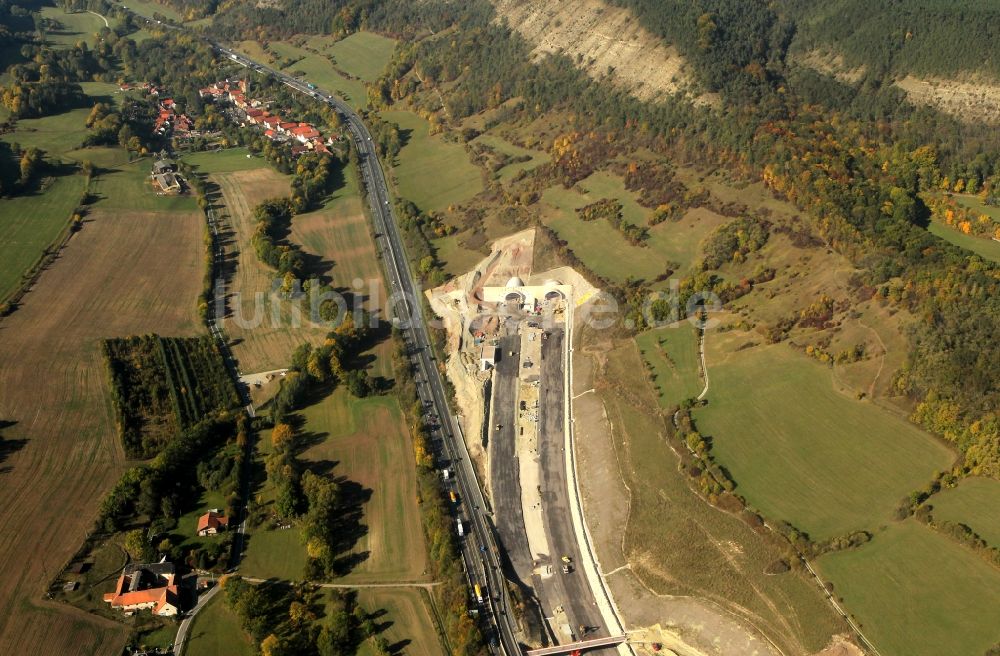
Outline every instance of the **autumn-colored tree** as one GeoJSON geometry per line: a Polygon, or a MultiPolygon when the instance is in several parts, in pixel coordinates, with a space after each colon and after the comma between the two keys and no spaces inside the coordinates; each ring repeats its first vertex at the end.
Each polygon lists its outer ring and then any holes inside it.
{"type": "Polygon", "coordinates": [[[292,427],[290,425],[283,423],[279,423],[274,426],[271,433],[271,439],[273,447],[278,450],[284,450],[291,442],[294,436],[292,427]]]}

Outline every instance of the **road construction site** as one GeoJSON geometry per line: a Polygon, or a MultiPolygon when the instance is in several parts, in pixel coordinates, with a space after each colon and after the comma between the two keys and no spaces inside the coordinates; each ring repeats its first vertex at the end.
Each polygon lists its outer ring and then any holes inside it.
{"type": "Polygon", "coordinates": [[[506,577],[531,590],[544,622],[541,635],[523,637],[541,645],[560,645],[621,634],[623,630],[597,571],[578,504],[571,443],[571,423],[567,414],[570,338],[574,308],[587,302],[597,291],[571,268],[562,268],[534,275],[531,269],[534,231],[525,231],[496,242],[491,253],[474,270],[428,293],[432,308],[444,319],[449,336],[448,375],[455,387],[469,449],[488,488],[497,533],[506,554],[506,577]]]}

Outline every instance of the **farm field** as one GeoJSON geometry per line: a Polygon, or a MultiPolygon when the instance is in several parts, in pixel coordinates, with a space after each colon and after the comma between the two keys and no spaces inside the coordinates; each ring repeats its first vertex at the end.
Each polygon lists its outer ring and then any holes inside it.
{"type": "Polygon", "coordinates": [[[934,471],[948,468],[955,458],[949,449],[908,422],[869,403],[852,399],[835,391],[830,370],[784,344],[732,351],[738,341],[748,336],[734,331],[724,334],[712,333],[707,336],[706,357],[711,387],[706,408],[694,412],[699,432],[712,439],[712,452],[717,461],[731,472],[740,493],[769,519],[787,521],[815,539],[831,538],[855,530],[874,528],[889,520],[899,500],[931,479],[934,471]],[[878,468],[865,466],[871,462],[882,463],[878,468]]]}
{"type": "Polygon", "coordinates": [[[335,288],[355,291],[370,297],[369,310],[384,307],[386,295],[381,276],[381,270],[358,188],[355,172],[345,168],[342,184],[321,209],[293,217],[291,239],[302,245],[306,252],[319,256],[322,262],[317,271],[310,272],[328,280],[335,288]],[[362,288],[356,288],[354,284],[358,280],[362,281],[362,288]]]}
{"type": "Polygon", "coordinates": [[[452,205],[467,200],[482,190],[481,170],[471,163],[463,145],[445,141],[441,135],[429,135],[430,124],[418,115],[408,111],[387,111],[380,114],[384,120],[398,124],[402,131],[408,131],[408,143],[402,148],[391,170],[399,195],[413,202],[423,211],[441,211],[452,205]]]}
{"type": "Polygon", "coordinates": [[[576,215],[576,209],[605,198],[614,198],[622,204],[622,216],[626,221],[639,226],[645,226],[651,211],[637,204],[633,193],[625,189],[621,178],[605,172],[597,172],[578,184],[587,192],[583,195],[575,189],[565,189],[560,186],[548,188],[542,195],[542,201],[547,207],[543,208],[542,221],[566,240],[574,253],[599,275],[613,281],[623,281],[630,276],[650,280],[665,272],[669,268],[684,272],[699,255],[701,242],[717,227],[728,221],[723,217],[705,209],[692,209],[678,222],[667,221],[651,228],[645,246],[633,246],[605,220],[583,221],[576,215]]]}
{"type": "MultiPolygon", "coordinates": [[[[105,27],[105,22],[100,16],[83,11],[72,13],[68,13],[56,7],[41,7],[38,12],[42,17],[57,21],[62,25],[62,30],[46,32],[46,41],[55,48],[64,47],[71,47],[81,40],[86,40],[90,46],[96,43],[96,35],[99,30],[105,27]]],[[[112,29],[117,25],[117,20],[109,16],[108,23],[112,29]]]]}
{"type": "Polygon", "coordinates": [[[0,568],[9,574],[0,580],[0,652],[88,654],[119,649],[124,643],[127,627],[87,616],[64,606],[46,606],[39,596],[51,577],[79,547],[103,497],[126,465],[117,435],[99,343],[102,338],[159,331],[177,335],[196,335],[202,331],[195,304],[202,282],[202,219],[198,213],[167,214],[105,211],[95,208],[83,230],[73,238],[51,269],[45,272],[18,310],[0,323],[0,383],[6,391],[0,398],[0,418],[12,423],[5,431],[5,439],[20,445],[6,457],[0,477],[0,524],[20,528],[0,534],[0,568]]]}
{"type": "Polygon", "coordinates": [[[4,262],[0,270],[0,299],[4,298],[18,287],[24,273],[36,262],[43,252],[69,224],[74,209],[77,205],[85,185],[84,177],[78,173],[51,178],[41,189],[32,194],[0,199],[0,262],[4,262]]]}
{"type": "MultiPolygon", "coordinates": [[[[380,634],[388,641],[393,653],[404,653],[408,656],[444,656],[445,652],[435,629],[427,593],[418,588],[399,588],[377,589],[358,589],[358,603],[369,612],[380,610],[386,611],[386,615],[380,620],[391,624],[380,634]]],[[[370,641],[366,641],[358,652],[363,656],[375,656],[370,641]]]]}
{"type": "Polygon", "coordinates": [[[933,508],[932,515],[936,521],[944,520],[967,525],[992,547],[1000,548],[1000,481],[987,478],[974,477],[962,480],[956,488],[947,489],[932,497],[928,502],[933,508]]]}
{"type": "Polygon", "coordinates": [[[830,554],[818,559],[817,564],[824,577],[834,582],[836,594],[843,597],[846,605],[862,623],[865,632],[884,656],[934,656],[941,653],[978,655],[986,653],[997,641],[997,628],[1000,624],[1000,573],[969,550],[913,520],[906,520],[878,533],[870,543],[858,549],[830,554]]]}
{"type": "Polygon", "coordinates": [[[927,228],[929,232],[955,245],[970,251],[990,261],[1000,263],[1000,243],[992,240],[971,235],[967,235],[940,222],[932,220],[927,228]]]}
{"type": "Polygon", "coordinates": [[[702,391],[703,383],[699,375],[698,340],[698,331],[686,320],[674,325],[641,333],[635,339],[641,354],[650,367],[660,406],[665,409],[675,407],[685,400],[696,397],[702,391]]]}
{"type": "Polygon", "coordinates": [[[671,448],[663,441],[666,425],[634,340],[611,341],[600,335],[582,337],[574,352],[597,354],[574,358],[574,388],[581,481],[585,510],[604,572],[618,571],[606,577],[624,614],[653,625],[668,616],[701,628],[702,636],[720,653],[751,653],[744,634],[733,627],[733,619],[743,619],[775,641],[785,653],[815,653],[828,644],[830,636],[846,629],[812,582],[794,573],[768,577],[764,569],[783,555],[782,549],[755,532],[741,518],[711,509],[693,491],[671,448]],[[580,394],[593,387],[597,394],[580,394]]]}
{"type": "Polygon", "coordinates": [[[354,547],[354,552],[366,556],[342,581],[352,583],[391,582],[423,580],[427,577],[426,553],[416,496],[416,474],[413,465],[413,447],[398,402],[391,396],[354,399],[342,386],[321,400],[301,410],[305,442],[314,444],[302,453],[302,458],[350,482],[348,492],[356,494],[362,508],[365,533],[354,547]]]}
{"type": "Polygon", "coordinates": [[[302,328],[293,332],[288,329],[293,322],[290,303],[270,295],[276,273],[259,261],[251,243],[255,222],[252,215],[253,206],[266,199],[288,195],[290,179],[266,167],[254,170],[215,174],[211,177],[221,188],[223,205],[220,214],[232,230],[231,238],[223,237],[227,255],[235,268],[227,288],[229,308],[223,327],[232,341],[234,355],[244,373],[271,370],[287,366],[292,350],[308,338],[320,340],[326,332],[308,328],[303,320],[302,328]]]}
{"type": "Polygon", "coordinates": [[[255,651],[251,642],[240,625],[238,617],[230,609],[225,600],[225,591],[223,590],[216,594],[199,613],[191,624],[183,653],[187,656],[218,656],[222,654],[229,656],[253,656],[255,651]]]}
{"type": "Polygon", "coordinates": [[[309,46],[334,57],[337,67],[350,74],[369,82],[377,80],[389,62],[396,46],[396,40],[370,32],[360,31],[352,34],[338,41],[332,42],[327,36],[311,36],[307,42],[309,46]]]}

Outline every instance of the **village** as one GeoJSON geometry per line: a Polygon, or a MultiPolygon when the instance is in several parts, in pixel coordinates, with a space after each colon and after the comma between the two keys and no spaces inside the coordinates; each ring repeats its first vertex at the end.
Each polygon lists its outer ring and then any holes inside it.
{"type": "Polygon", "coordinates": [[[308,152],[329,153],[329,147],[337,140],[335,135],[323,136],[318,129],[309,123],[297,121],[271,113],[267,108],[268,102],[248,97],[246,80],[231,81],[225,80],[201,89],[199,93],[202,99],[216,103],[231,105],[234,110],[234,118],[240,122],[241,126],[253,126],[263,129],[264,136],[277,143],[290,143],[293,157],[308,152]]]}

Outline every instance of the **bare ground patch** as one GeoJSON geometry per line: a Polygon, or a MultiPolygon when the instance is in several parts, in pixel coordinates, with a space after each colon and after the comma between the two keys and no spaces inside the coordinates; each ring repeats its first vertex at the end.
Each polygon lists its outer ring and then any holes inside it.
{"type": "Polygon", "coordinates": [[[992,123],[1000,123],[1000,82],[970,82],[939,78],[921,78],[909,75],[894,83],[904,91],[912,102],[932,106],[963,121],[982,121],[992,123]]]}
{"type": "Polygon", "coordinates": [[[611,69],[611,80],[642,100],[651,100],[683,90],[691,83],[685,71],[686,63],[678,51],[644,29],[629,10],[608,5],[600,0],[554,0],[546,3],[522,0],[494,0],[498,15],[535,46],[533,52],[537,58],[558,52],[569,56],[593,79],[603,79],[611,69]]]}

